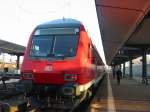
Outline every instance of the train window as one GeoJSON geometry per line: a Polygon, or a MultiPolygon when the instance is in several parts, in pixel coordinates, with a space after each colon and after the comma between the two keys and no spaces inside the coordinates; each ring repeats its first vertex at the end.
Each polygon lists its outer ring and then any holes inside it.
{"type": "Polygon", "coordinates": [[[46,57],[48,53],[49,53],[52,48],[52,44],[53,40],[52,35],[51,37],[49,36],[42,36],[42,39],[41,36],[35,36],[32,41],[32,46],[30,54],[30,56],[31,56],[46,57]]]}
{"type": "Polygon", "coordinates": [[[78,41],[78,36],[76,35],[60,35],[55,37],[56,39],[54,49],[53,53],[54,51],[54,54],[62,54],[70,57],[75,56],[76,52],[77,45],[78,41]]]}
{"type": "Polygon", "coordinates": [[[72,57],[76,55],[77,46],[78,42],[78,37],[79,39],[78,35],[37,35],[39,36],[35,35],[33,37],[31,50],[30,51],[30,56],[32,57],[36,57],[49,58],[49,57],[53,58],[68,57],[72,57]]]}
{"type": "Polygon", "coordinates": [[[90,58],[90,44],[88,44],[88,58],[90,58]]]}
{"type": "Polygon", "coordinates": [[[41,29],[37,29],[34,33],[34,35],[37,35],[35,36],[40,35],[50,35],[63,34],[78,34],[79,32],[79,28],[45,28],[41,29]]]}

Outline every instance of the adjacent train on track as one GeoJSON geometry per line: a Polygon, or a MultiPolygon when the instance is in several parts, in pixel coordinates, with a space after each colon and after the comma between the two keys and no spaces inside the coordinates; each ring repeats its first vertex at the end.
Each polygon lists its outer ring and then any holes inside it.
{"type": "Polygon", "coordinates": [[[103,71],[104,67],[102,60],[88,35],[87,31],[85,29],[84,25],[79,21],[72,19],[68,19],[64,18],[45,23],[37,26],[31,35],[28,44],[27,48],[25,52],[24,58],[21,69],[21,82],[25,91],[26,96],[29,100],[30,105],[37,108],[43,105],[47,107],[69,109],[78,104],[89,97],[92,93],[93,88],[97,86],[98,83],[104,75],[103,71]]]}

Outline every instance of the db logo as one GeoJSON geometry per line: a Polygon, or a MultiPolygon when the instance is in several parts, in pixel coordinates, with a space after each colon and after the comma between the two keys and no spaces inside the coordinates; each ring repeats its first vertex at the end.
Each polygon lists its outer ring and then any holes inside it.
{"type": "Polygon", "coordinates": [[[44,71],[49,72],[53,70],[52,66],[50,65],[49,65],[45,67],[44,70],[44,71]]]}

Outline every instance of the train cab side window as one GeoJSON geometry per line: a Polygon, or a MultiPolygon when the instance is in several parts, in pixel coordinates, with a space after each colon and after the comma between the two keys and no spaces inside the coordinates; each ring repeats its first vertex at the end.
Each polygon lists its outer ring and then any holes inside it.
{"type": "Polygon", "coordinates": [[[88,58],[90,58],[90,44],[88,44],[88,58]]]}

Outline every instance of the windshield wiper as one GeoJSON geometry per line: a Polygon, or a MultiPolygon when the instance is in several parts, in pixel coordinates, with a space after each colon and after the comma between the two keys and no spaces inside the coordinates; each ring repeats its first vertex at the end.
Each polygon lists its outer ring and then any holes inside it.
{"type": "Polygon", "coordinates": [[[54,57],[56,55],[54,53],[51,53],[47,54],[47,57],[54,57]]]}
{"type": "Polygon", "coordinates": [[[65,54],[57,54],[51,53],[46,56],[49,57],[62,58],[63,60],[67,57],[66,56],[65,54]]]}
{"type": "Polygon", "coordinates": [[[48,55],[47,53],[47,58],[61,58],[62,60],[66,59],[66,58],[71,56],[71,54],[61,54],[49,53],[48,55]]]}
{"type": "Polygon", "coordinates": [[[59,57],[63,59],[63,61],[66,57],[66,55],[64,54],[55,54],[56,57],[59,57]]]}

